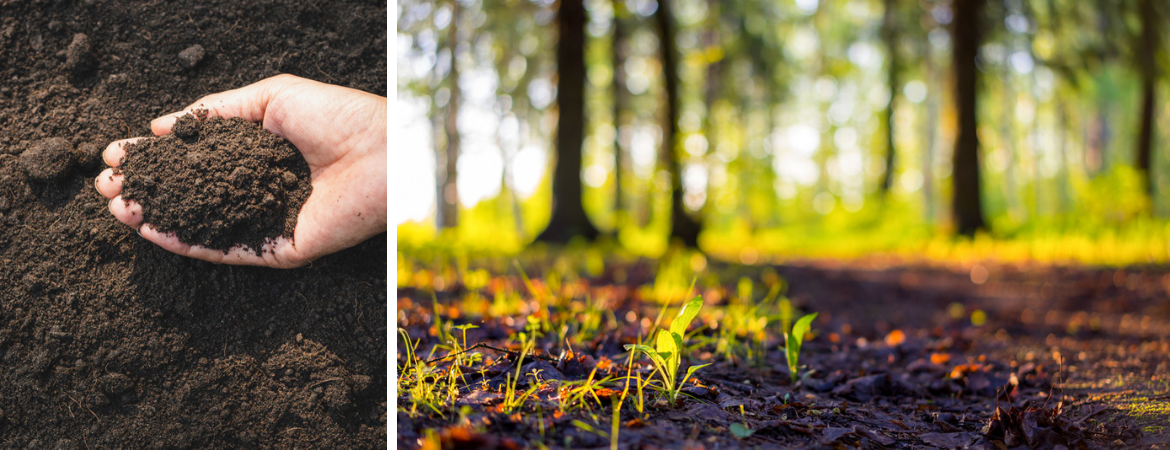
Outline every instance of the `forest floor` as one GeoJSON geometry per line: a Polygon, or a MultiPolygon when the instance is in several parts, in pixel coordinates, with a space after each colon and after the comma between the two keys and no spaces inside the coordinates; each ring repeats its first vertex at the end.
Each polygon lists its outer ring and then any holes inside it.
{"type": "Polygon", "coordinates": [[[596,254],[558,255],[554,252],[507,261],[493,260],[456,269],[442,261],[422,264],[400,258],[397,321],[401,335],[398,342],[398,445],[402,448],[708,448],[1170,448],[1170,270],[1163,267],[1099,268],[982,263],[945,265],[879,260],[790,262],[777,266],[741,266],[682,257],[699,274],[693,293],[702,294],[703,306],[685,336],[682,367],[711,364],[696,370],[673,405],[655,388],[662,381],[645,353],[631,358],[625,348],[669,325],[680,305],[690,276],[669,260],[600,260],[596,254]],[[792,383],[785,358],[782,318],[787,310],[818,314],[800,353],[797,384],[792,383]]]}

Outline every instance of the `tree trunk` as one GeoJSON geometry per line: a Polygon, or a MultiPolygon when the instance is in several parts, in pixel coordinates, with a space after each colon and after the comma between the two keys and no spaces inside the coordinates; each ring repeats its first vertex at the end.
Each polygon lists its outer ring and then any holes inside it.
{"type": "MultiPolygon", "coordinates": [[[[1017,147],[1017,139],[1015,127],[1017,121],[1015,113],[1015,107],[1017,103],[1016,93],[1013,88],[1011,79],[1012,75],[1011,68],[1004,65],[1002,69],[1001,80],[1002,90],[998,141],[1007,153],[1007,165],[1004,171],[1004,176],[1002,188],[1009,216],[1022,222],[1025,218],[1025,212],[1020,202],[1019,191],[1017,184],[1017,161],[1022,153],[1017,147]]],[[[1013,51],[1009,45],[1009,52],[1013,51]]]]}
{"type": "Polygon", "coordinates": [[[1154,181],[1151,169],[1154,112],[1156,96],[1156,83],[1151,77],[1142,81],[1142,99],[1141,123],[1138,137],[1137,166],[1144,179],[1146,193],[1152,198],[1154,191],[1154,181]]]}
{"type": "Polygon", "coordinates": [[[613,108],[612,112],[614,132],[613,150],[614,154],[614,194],[613,209],[614,219],[613,234],[617,235],[626,222],[626,206],[623,201],[622,172],[624,166],[623,161],[620,135],[619,131],[622,125],[621,116],[625,108],[626,91],[627,92],[624,68],[626,57],[624,47],[625,36],[626,32],[623,18],[626,13],[624,0],[612,0],[614,15],[613,21],[612,52],[613,79],[612,84],[613,108]]]}
{"type": "MultiPolygon", "coordinates": [[[[713,198],[713,192],[711,188],[712,169],[714,165],[714,155],[718,145],[719,138],[715,116],[717,104],[722,86],[723,58],[722,53],[718,60],[708,62],[704,91],[704,102],[706,110],[702,125],[707,143],[705,158],[707,166],[707,184],[705,188],[704,215],[713,198]]],[[[722,15],[720,7],[720,0],[708,0],[708,10],[709,24],[704,36],[704,52],[709,51],[712,47],[721,48],[720,30],[722,15]]]]}
{"type": "Polygon", "coordinates": [[[937,134],[941,92],[939,85],[936,66],[932,54],[931,44],[927,42],[921,42],[928,90],[928,96],[926,100],[925,143],[922,171],[923,171],[923,193],[925,205],[925,215],[927,223],[934,224],[937,218],[936,209],[934,170],[934,155],[936,148],[937,134]]]}
{"type": "Polygon", "coordinates": [[[662,153],[660,160],[664,162],[671,176],[671,238],[679,240],[685,247],[697,248],[700,225],[686,213],[683,200],[684,195],[681,169],[677,149],[678,121],[680,113],[679,108],[679,88],[678,59],[676,46],[671,4],[671,0],[659,0],[659,7],[655,13],[655,17],[660,33],[660,45],[666,93],[668,122],[663,136],[662,153]]]}
{"type": "Polygon", "coordinates": [[[1058,214],[1062,216],[1069,211],[1070,198],[1069,187],[1069,166],[1071,163],[1068,156],[1068,148],[1069,118],[1068,107],[1063,97],[1058,97],[1057,104],[1057,109],[1059,114],[1058,137],[1059,137],[1058,146],[1060,158],[1060,162],[1058,176],[1058,214]]]}
{"type": "Polygon", "coordinates": [[[899,62],[897,46],[897,29],[895,4],[894,0],[885,0],[885,10],[882,31],[882,38],[886,46],[888,58],[887,69],[887,83],[889,94],[889,101],[884,113],[886,149],[885,170],[880,188],[883,194],[888,194],[892,184],[896,152],[895,141],[895,103],[898,94],[899,74],[899,62]]]}
{"type": "Polygon", "coordinates": [[[1143,176],[1147,195],[1152,199],[1155,185],[1153,175],[1151,171],[1152,149],[1156,94],[1156,73],[1155,60],[1158,44],[1156,13],[1154,9],[1153,0],[1141,0],[1140,5],[1140,12],[1142,25],[1141,40],[1141,56],[1139,61],[1142,81],[1142,106],[1140,122],[1140,129],[1137,141],[1137,157],[1136,166],[1143,176]]]}
{"type": "Polygon", "coordinates": [[[558,79],[556,102],[558,106],[558,121],[556,135],[556,159],[552,183],[553,197],[553,212],[548,226],[537,238],[538,242],[565,243],[577,235],[592,240],[600,234],[589,220],[583,208],[581,175],[585,114],[584,90],[585,86],[585,38],[586,12],[582,0],[561,0],[558,15],[558,23],[560,34],[556,52],[558,79]]]}
{"type": "Polygon", "coordinates": [[[953,216],[958,233],[971,236],[978,230],[986,228],[981,202],[980,187],[979,142],[977,134],[977,96],[978,70],[976,66],[976,59],[981,40],[980,22],[983,16],[984,0],[956,0],[954,4],[953,53],[953,62],[956,78],[956,101],[958,121],[958,131],[953,158],[953,216]]]}
{"type": "Polygon", "coordinates": [[[460,151],[460,138],[458,128],[458,115],[460,100],[459,74],[457,62],[458,48],[459,1],[452,1],[452,17],[449,26],[448,46],[450,51],[450,69],[448,75],[450,94],[444,124],[447,139],[445,162],[445,175],[442,181],[441,195],[436,200],[440,207],[438,224],[440,228],[452,228],[457,226],[459,209],[457,183],[457,164],[460,151]]]}

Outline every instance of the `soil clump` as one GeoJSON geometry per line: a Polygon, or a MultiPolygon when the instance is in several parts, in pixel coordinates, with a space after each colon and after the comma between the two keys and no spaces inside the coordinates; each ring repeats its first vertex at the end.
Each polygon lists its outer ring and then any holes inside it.
{"type": "Polygon", "coordinates": [[[264,244],[278,237],[292,238],[300,208],[312,191],[309,167],[300,153],[290,142],[263,129],[262,125],[237,118],[207,117],[207,111],[203,110],[179,117],[171,134],[141,140],[128,146],[120,170],[125,176],[122,197],[128,201],[134,201],[142,206],[144,222],[164,233],[174,233],[184,243],[225,251],[240,244],[258,254],[265,251],[264,244]]]}
{"type": "Polygon", "coordinates": [[[22,153],[20,159],[20,164],[30,178],[38,181],[49,182],[57,180],[65,176],[73,165],[73,147],[65,138],[55,137],[37,142],[32,148],[22,153]]]}

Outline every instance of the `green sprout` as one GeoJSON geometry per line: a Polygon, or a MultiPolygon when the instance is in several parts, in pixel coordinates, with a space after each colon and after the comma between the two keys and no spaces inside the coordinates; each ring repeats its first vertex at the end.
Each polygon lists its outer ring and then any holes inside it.
{"type": "Polygon", "coordinates": [[[640,351],[649,356],[657,371],[661,376],[663,383],[662,389],[667,395],[672,405],[675,403],[682,387],[695,371],[709,365],[711,363],[689,367],[681,382],[677,382],[677,375],[681,360],[681,354],[684,349],[683,340],[687,327],[697,315],[703,303],[701,296],[696,296],[681,309],[668,330],[664,329],[658,331],[655,349],[643,344],[629,345],[625,346],[627,350],[640,351]]]}
{"type": "Polygon", "coordinates": [[[801,317],[786,334],[786,354],[788,369],[794,386],[798,379],[799,357],[803,339],[809,330],[812,322],[819,313],[813,313],[801,317]]]}

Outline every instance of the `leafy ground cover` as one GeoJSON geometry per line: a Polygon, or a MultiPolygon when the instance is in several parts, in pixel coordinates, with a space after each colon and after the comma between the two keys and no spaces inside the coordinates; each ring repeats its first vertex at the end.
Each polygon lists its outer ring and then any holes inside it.
{"type": "Polygon", "coordinates": [[[409,251],[398,255],[397,444],[403,448],[1089,448],[1166,448],[1170,435],[1170,341],[1170,306],[1164,301],[1170,285],[1170,271],[1155,267],[1107,268],[989,263],[913,263],[885,258],[792,261],[778,266],[741,265],[711,260],[701,254],[674,251],[657,260],[629,257],[595,248],[573,247],[561,250],[533,249],[515,258],[452,256],[447,252],[409,251]],[[798,319],[813,314],[792,371],[786,336],[801,331],[798,319]]]}

